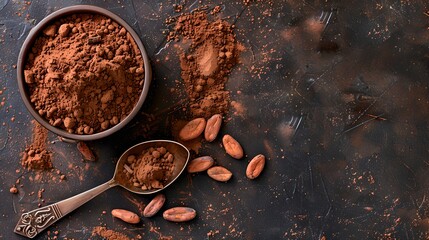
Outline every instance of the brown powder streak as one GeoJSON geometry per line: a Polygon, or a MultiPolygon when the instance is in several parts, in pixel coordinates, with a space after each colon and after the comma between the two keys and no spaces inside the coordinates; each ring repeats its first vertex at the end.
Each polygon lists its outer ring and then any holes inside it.
{"type": "Polygon", "coordinates": [[[31,169],[48,169],[52,168],[51,157],[52,153],[46,149],[47,144],[47,140],[48,130],[38,123],[37,121],[33,120],[32,122],[33,126],[32,141],[31,145],[25,149],[21,162],[22,166],[31,169]]]}
{"type": "Polygon", "coordinates": [[[225,84],[232,69],[237,63],[240,50],[233,31],[233,27],[225,21],[220,19],[213,21],[209,21],[206,11],[195,11],[192,13],[186,13],[177,18],[176,24],[173,32],[171,32],[168,38],[184,44],[176,44],[175,46],[179,53],[181,69],[181,76],[185,84],[186,89],[190,102],[190,108],[191,112],[194,117],[203,117],[207,118],[217,113],[224,114],[228,112],[230,97],[230,93],[225,88],[225,84]],[[190,47],[187,51],[181,46],[190,41],[190,47]]]}
{"type": "Polygon", "coordinates": [[[112,230],[110,230],[105,227],[98,226],[93,228],[92,235],[93,237],[97,236],[101,236],[103,238],[107,240],[130,240],[131,238],[122,233],[117,232],[112,230]]]}

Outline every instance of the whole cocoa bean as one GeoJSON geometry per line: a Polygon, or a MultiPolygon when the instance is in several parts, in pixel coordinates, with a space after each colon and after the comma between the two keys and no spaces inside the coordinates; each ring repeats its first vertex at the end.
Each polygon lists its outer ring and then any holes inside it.
{"type": "Polygon", "coordinates": [[[249,163],[246,170],[246,176],[250,179],[254,179],[258,177],[261,173],[264,168],[265,164],[265,156],[261,154],[260,154],[256,156],[249,162],[249,163]]]}
{"type": "Polygon", "coordinates": [[[220,130],[222,122],[222,117],[220,114],[216,114],[211,117],[211,118],[207,120],[207,123],[205,129],[204,136],[206,141],[211,142],[215,140],[220,130]]]}
{"type": "Polygon", "coordinates": [[[140,222],[140,219],[138,215],[130,211],[122,209],[113,209],[111,212],[112,216],[113,216],[122,220],[125,222],[133,224],[136,224],[140,222]]]}
{"type": "Polygon", "coordinates": [[[244,155],[243,149],[242,148],[240,144],[231,136],[227,134],[223,136],[223,143],[226,153],[230,155],[232,157],[236,159],[241,159],[244,155]]]}
{"type": "Polygon", "coordinates": [[[154,197],[148,205],[144,208],[143,215],[145,217],[151,217],[153,216],[161,209],[164,204],[166,199],[164,194],[158,194],[158,195],[154,197]]]}
{"type": "Polygon", "coordinates": [[[206,125],[206,120],[203,118],[195,118],[197,119],[192,120],[189,122],[180,130],[179,134],[179,138],[184,141],[188,141],[196,138],[201,135],[201,134],[204,130],[206,125]]]}
{"type": "Polygon", "coordinates": [[[211,168],[210,167],[207,171],[207,174],[213,179],[217,181],[224,182],[226,182],[231,179],[232,175],[232,173],[227,169],[221,166],[215,166],[211,168]]]}
{"type": "Polygon", "coordinates": [[[78,142],[77,144],[77,148],[84,158],[85,160],[94,161],[96,160],[96,158],[95,156],[88,146],[83,142],[78,142]]]}
{"type": "Polygon", "coordinates": [[[209,156],[203,156],[194,159],[188,163],[187,170],[190,173],[195,173],[205,171],[211,167],[212,165],[213,167],[214,162],[213,158],[209,156]]]}
{"type": "Polygon", "coordinates": [[[195,218],[196,216],[196,212],[194,209],[187,207],[175,207],[164,211],[163,216],[164,219],[169,221],[176,222],[182,222],[189,221],[195,218]]]}

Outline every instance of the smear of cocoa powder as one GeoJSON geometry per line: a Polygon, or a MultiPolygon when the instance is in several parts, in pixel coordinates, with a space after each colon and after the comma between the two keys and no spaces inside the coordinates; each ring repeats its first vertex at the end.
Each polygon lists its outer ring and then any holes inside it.
{"type": "Polygon", "coordinates": [[[239,116],[243,118],[245,118],[247,110],[243,104],[239,102],[235,101],[231,101],[231,105],[234,110],[233,114],[237,116],[239,116]]]}
{"type": "Polygon", "coordinates": [[[193,11],[195,12],[183,14],[177,18],[174,29],[169,35],[168,39],[178,42],[175,46],[179,53],[181,69],[181,76],[184,82],[190,102],[189,106],[193,117],[203,117],[207,118],[215,114],[227,114],[230,102],[230,95],[229,91],[225,90],[225,84],[232,69],[237,64],[239,53],[244,49],[237,42],[232,26],[226,21],[219,19],[212,21],[208,19],[208,14],[204,11],[193,11]],[[185,49],[186,43],[190,43],[189,49],[185,49]]]}
{"type": "Polygon", "coordinates": [[[31,145],[25,149],[21,160],[21,164],[25,167],[29,169],[48,169],[52,168],[52,164],[51,159],[52,153],[47,150],[47,140],[48,130],[41,126],[37,121],[33,120],[32,123],[33,124],[32,141],[31,145]]]}
{"type": "Polygon", "coordinates": [[[93,228],[92,234],[93,238],[95,236],[100,236],[105,239],[108,240],[130,240],[131,238],[122,233],[116,232],[117,231],[110,230],[105,227],[98,226],[93,228]]]}
{"type": "Polygon", "coordinates": [[[160,227],[155,227],[152,222],[148,222],[149,226],[150,226],[149,231],[157,234],[158,235],[158,239],[163,240],[173,240],[173,236],[164,236],[160,231],[160,227]]]}

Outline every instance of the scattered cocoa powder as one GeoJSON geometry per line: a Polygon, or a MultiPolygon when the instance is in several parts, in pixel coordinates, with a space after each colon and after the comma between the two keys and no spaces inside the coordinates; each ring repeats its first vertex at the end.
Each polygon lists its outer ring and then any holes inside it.
{"type": "Polygon", "coordinates": [[[43,192],[45,191],[43,187],[42,189],[38,190],[38,195],[37,195],[39,199],[42,199],[43,197],[43,192]]]}
{"type": "Polygon", "coordinates": [[[137,156],[133,155],[128,156],[127,163],[124,167],[125,174],[130,180],[134,187],[140,188],[143,190],[159,189],[164,187],[166,183],[172,175],[174,168],[174,156],[163,147],[158,147],[156,148],[152,147],[144,150],[141,154],[137,156]]]}
{"type": "Polygon", "coordinates": [[[243,120],[246,116],[247,109],[246,109],[242,103],[235,101],[231,101],[231,105],[234,110],[233,114],[236,116],[239,116],[243,118],[243,120]]]}
{"type": "Polygon", "coordinates": [[[31,102],[38,113],[54,126],[75,134],[91,134],[103,131],[119,123],[130,113],[139,98],[144,80],[143,60],[137,45],[128,31],[123,27],[105,16],[85,14],[78,14],[65,17],[46,27],[41,35],[36,40],[28,57],[24,73],[25,81],[29,88],[31,102]]]}
{"type": "Polygon", "coordinates": [[[107,240],[130,240],[131,238],[122,233],[117,232],[112,230],[110,230],[105,227],[97,226],[98,227],[94,227],[92,233],[92,237],[99,236],[107,240]]]}
{"type": "Polygon", "coordinates": [[[32,123],[33,124],[32,141],[31,145],[25,149],[21,161],[21,165],[29,169],[48,169],[52,168],[51,157],[52,153],[46,149],[47,144],[47,140],[48,130],[38,123],[37,121],[33,120],[32,123]]]}
{"type": "Polygon", "coordinates": [[[150,222],[149,223],[149,227],[150,225],[149,231],[157,234],[158,235],[158,239],[161,240],[173,240],[173,236],[165,236],[160,232],[160,228],[155,226],[150,222]]]}
{"type": "Polygon", "coordinates": [[[190,108],[191,112],[194,117],[203,117],[207,118],[215,114],[219,113],[223,114],[227,112],[229,107],[230,93],[225,88],[225,84],[232,69],[237,63],[239,54],[242,47],[237,42],[233,31],[233,27],[227,22],[220,19],[212,21],[208,19],[208,14],[204,11],[195,11],[191,13],[185,13],[178,17],[175,24],[174,31],[169,33],[168,39],[184,43],[175,45],[179,52],[181,68],[181,76],[185,84],[186,89],[190,102],[190,108]],[[191,42],[189,49],[183,49],[187,42],[191,42]]]}

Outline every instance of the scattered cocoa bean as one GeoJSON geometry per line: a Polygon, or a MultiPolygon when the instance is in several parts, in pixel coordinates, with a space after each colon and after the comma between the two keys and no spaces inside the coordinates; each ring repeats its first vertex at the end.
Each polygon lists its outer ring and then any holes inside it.
{"type": "Polygon", "coordinates": [[[223,144],[226,152],[228,154],[232,157],[236,159],[241,159],[244,155],[243,149],[242,148],[240,144],[231,136],[227,134],[227,135],[224,136],[222,140],[223,140],[223,144]]]}
{"type": "Polygon", "coordinates": [[[204,136],[206,141],[211,142],[215,140],[220,130],[222,122],[222,117],[220,114],[216,114],[207,120],[207,123],[205,129],[204,136]]]}
{"type": "Polygon", "coordinates": [[[203,118],[197,118],[193,120],[192,120],[185,125],[180,131],[179,134],[179,138],[184,141],[188,141],[196,138],[204,131],[206,124],[206,120],[203,118]]]}
{"type": "Polygon", "coordinates": [[[91,161],[95,161],[96,159],[95,155],[93,153],[87,145],[83,142],[78,142],[77,144],[77,148],[84,158],[86,160],[91,161]]]}
{"type": "Polygon", "coordinates": [[[140,222],[140,219],[138,215],[133,212],[127,210],[121,209],[113,209],[111,212],[112,216],[120,219],[127,223],[136,224],[140,222]]]}
{"type": "Polygon", "coordinates": [[[212,167],[207,170],[207,174],[213,179],[217,181],[224,182],[226,182],[231,179],[232,175],[232,174],[229,170],[224,167],[220,166],[216,166],[212,167]]]}
{"type": "Polygon", "coordinates": [[[10,193],[14,194],[18,193],[18,189],[14,186],[10,188],[10,193]]]}
{"type": "Polygon", "coordinates": [[[194,159],[188,163],[187,170],[190,173],[195,173],[205,171],[214,165],[214,161],[212,157],[208,156],[203,156],[194,159]]]}
{"type": "Polygon", "coordinates": [[[261,154],[260,154],[256,156],[249,162],[249,163],[246,170],[246,176],[250,179],[254,179],[258,177],[261,173],[264,168],[265,164],[265,156],[261,154]]]}
{"type": "Polygon", "coordinates": [[[195,218],[196,216],[196,212],[194,209],[187,207],[174,207],[164,211],[163,216],[164,219],[169,221],[176,222],[182,222],[189,221],[195,218]]]}
{"type": "Polygon", "coordinates": [[[151,217],[153,216],[161,209],[164,204],[166,199],[164,194],[158,194],[158,195],[154,197],[148,205],[144,208],[143,215],[145,217],[151,217]]]}

